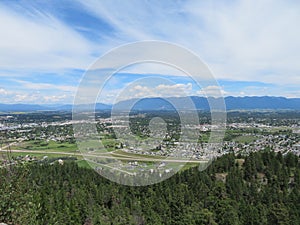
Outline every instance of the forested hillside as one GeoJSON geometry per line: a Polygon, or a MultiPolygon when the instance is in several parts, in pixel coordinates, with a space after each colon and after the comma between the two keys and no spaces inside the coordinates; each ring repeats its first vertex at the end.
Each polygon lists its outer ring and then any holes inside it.
{"type": "Polygon", "coordinates": [[[300,224],[300,169],[299,158],[291,153],[284,156],[279,153],[265,151],[251,154],[245,158],[231,154],[226,155],[216,160],[205,172],[199,172],[198,168],[192,168],[184,171],[163,182],[151,186],[141,187],[131,187],[118,185],[103,178],[91,169],[83,168],[72,162],[61,165],[40,164],[36,163],[0,169],[0,221],[9,224],[34,224],[38,225],[63,224],[141,224],[194,224],[227,225],[247,224],[251,225],[272,224],[300,224]]]}

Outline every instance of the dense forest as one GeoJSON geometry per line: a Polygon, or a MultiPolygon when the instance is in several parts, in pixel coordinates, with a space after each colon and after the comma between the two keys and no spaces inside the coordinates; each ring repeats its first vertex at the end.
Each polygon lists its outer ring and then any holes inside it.
{"type": "Polygon", "coordinates": [[[151,186],[139,187],[124,186],[111,182],[97,174],[94,170],[80,167],[74,162],[65,163],[64,165],[31,163],[24,165],[0,169],[0,221],[9,224],[47,225],[82,224],[88,225],[95,224],[168,224],[173,225],[186,224],[235,225],[242,224],[253,225],[270,224],[275,225],[294,224],[300,224],[300,165],[298,157],[290,153],[284,155],[270,151],[252,153],[245,157],[228,154],[216,159],[204,172],[199,172],[197,167],[183,171],[163,182],[151,186]]]}

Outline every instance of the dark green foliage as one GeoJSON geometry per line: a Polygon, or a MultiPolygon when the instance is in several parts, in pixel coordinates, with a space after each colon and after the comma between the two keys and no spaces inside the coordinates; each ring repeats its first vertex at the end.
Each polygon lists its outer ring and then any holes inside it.
{"type": "Polygon", "coordinates": [[[243,224],[247,225],[274,224],[300,224],[300,173],[299,158],[292,154],[283,155],[268,151],[252,153],[245,158],[242,167],[235,163],[236,158],[233,153],[224,156],[218,159],[205,171],[199,173],[198,168],[192,168],[176,175],[165,181],[155,185],[144,187],[129,187],[110,182],[92,170],[78,167],[74,162],[69,162],[62,165],[39,164],[35,163],[7,168],[0,168],[0,222],[5,222],[9,224],[83,224],[87,225],[96,224],[173,224],[208,224],[212,225],[223,224],[233,225],[243,224]],[[218,173],[226,174],[226,182],[215,178],[218,173]]]}

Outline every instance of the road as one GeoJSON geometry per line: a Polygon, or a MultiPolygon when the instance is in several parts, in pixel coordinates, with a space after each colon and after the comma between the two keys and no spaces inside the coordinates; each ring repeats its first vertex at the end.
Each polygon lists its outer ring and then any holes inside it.
{"type": "MultiPolygon", "coordinates": [[[[114,159],[126,161],[134,161],[155,162],[161,162],[182,163],[188,163],[186,162],[193,163],[205,163],[209,161],[205,160],[191,160],[185,159],[165,158],[147,158],[142,156],[140,157],[135,156],[137,155],[131,156],[119,155],[112,155],[108,153],[103,153],[101,154],[85,154],[83,155],[87,158],[93,158],[114,159]]],[[[11,150],[12,153],[28,153],[28,154],[32,153],[45,154],[45,155],[50,154],[55,154],[73,156],[81,156],[82,158],[83,154],[82,153],[78,153],[60,152],[55,151],[53,152],[49,151],[29,150],[11,150]]],[[[1,149],[0,152],[7,152],[7,150],[5,150],[1,149]]]]}

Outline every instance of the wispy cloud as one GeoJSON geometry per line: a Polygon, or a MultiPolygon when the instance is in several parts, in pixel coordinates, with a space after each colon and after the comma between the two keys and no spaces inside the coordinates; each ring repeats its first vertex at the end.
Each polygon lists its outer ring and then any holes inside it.
{"type": "Polygon", "coordinates": [[[31,90],[23,91],[25,90],[9,90],[1,88],[0,89],[0,102],[3,103],[9,103],[7,104],[16,103],[37,104],[61,104],[68,103],[72,102],[73,96],[73,94],[62,92],[57,92],[51,93],[43,91],[31,90]]]}
{"type": "Polygon", "coordinates": [[[136,85],[128,89],[128,96],[124,95],[121,96],[126,99],[130,98],[134,98],[155,97],[175,97],[188,96],[192,94],[192,85],[193,84],[190,83],[186,84],[175,84],[171,85],[165,84],[161,84],[154,87],[144,86],[140,85],[136,85]]]}
{"type": "MultiPolygon", "coordinates": [[[[0,12],[1,16],[0,27],[0,70],[1,86],[0,90],[1,102],[10,97],[11,101],[19,101],[29,99],[33,101],[71,101],[71,96],[79,82],[80,76],[84,71],[95,59],[114,47],[129,42],[153,39],[173,42],[188,48],[194,52],[208,64],[218,80],[229,81],[221,87],[225,95],[281,95],[289,97],[300,97],[299,89],[300,83],[300,68],[299,64],[300,54],[300,31],[297,26],[300,19],[300,3],[296,1],[285,0],[272,1],[268,0],[258,1],[227,1],[226,4],[220,1],[163,1],[155,0],[151,1],[141,0],[126,1],[94,0],[83,0],[60,2],[50,1],[45,3],[25,1],[10,1],[7,5],[0,1],[0,12]],[[56,73],[51,80],[44,78],[56,73]],[[12,94],[10,90],[14,87],[18,87],[12,94]],[[68,79],[56,79],[68,75],[68,79]],[[54,96],[66,96],[60,99],[54,96]],[[73,73],[77,68],[80,73],[73,73]],[[36,89],[41,93],[35,94],[36,89]]],[[[132,67],[122,71],[130,73],[169,75],[182,76],[178,80],[179,84],[188,84],[183,79],[183,74],[171,68],[156,65],[144,64],[138,69],[132,67]]],[[[110,96],[122,86],[118,84],[107,92],[110,96]]],[[[123,84],[127,84],[131,79],[122,79],[123,84]]],[[[213,92],[213,88],[204,87],[209,91],[213,92]]]]}
{"type": "Polygon", "coordinates": [[[0,29],[0,34],[1,38],[0,45],[0,68],[3,69],[29,68],[36,69],[45,68],[54,70],[64,68],[82,68],[88,66],[90,62],[94,59],[91,54],[96,46],[93,45],[77,32],[50,14],[40,12],[36,10],[31,13],[34,13],[34,17],[30,17],[19,14],[4,6],[0,3],[0,12],[1,16],[0,29]]]}
{"type": "Polygon", "coordinates": [[[77,88],[77,86],[61,85],[45,83],[36,83],[20,80],[13,80],[16,82],[22,85],[23,88],[25,88],[33,90],[40,90],[38,91],[45,90],[56,90],[68,92],[75,92],[77,88]]]}
{"type": "Polygon", "coordinates": [[[130,5],[125,1],[116,2],[112,1],[104,1],[86,0],[80,2],[92,13],[105,20],[113,26],[117,32],[116,36],[121,37],[121,41],[133,41],[147,39],[156,39],[174,42],[192,49],[210,65],[219,79],[252,80],[282,84],[299,82],[300,69],[298,63],[300,56],[300,31],[297,24],[300,19],[300,4],[294,1],[234,1],[224,4],[218,1],[185,1],[181,2],[151,1],[132,1],[130,5]]]}

